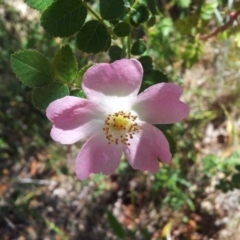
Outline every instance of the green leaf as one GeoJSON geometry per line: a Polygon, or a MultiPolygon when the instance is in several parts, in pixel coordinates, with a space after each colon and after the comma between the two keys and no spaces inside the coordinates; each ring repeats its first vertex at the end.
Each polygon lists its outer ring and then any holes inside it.
{"type": "Polygon", "coordinates": [[[25,3],[30,7],[37,10],[42,11],[43,11],[49,7],[54,1],[55,0],[24,0],[25,3]]]}
{"type": "Polygon", "coordinates": [[[134,55],[139,55],[143,54],[146,50],[146,48],[145,43],[143,39],[137,39],[139,40],[135,41],[131,49],[131,53],[134,55]]]}
{"type": "Polygon", "coordinates": [[[235,169],[240,172],[240,164],[239,164],[235,166],[235,169]]]}
{"type": "Polygon", "coordinates": [[[173,124],[155,124],[154,126],[158,128],[158,129],[162,131],[166,131],[170,129],[171,127],[172,129],[173,124]]]}
{"type": "Polygon", "coordinates": [[[184,65],[185,63],[186,68],[189,68],[194,64],[198,62],[200,57],[202,53],[202,44],[203,43],[195,41],[197,42],[190,42],[186,45],[185,50],[185,51],[182,56],[182,57],[184,61],[184,65]]]}
{"type": "Polygon", "coordinates": [[[121,224],[118,221],[114,215],[109,211],[107,211],[107,213],[108,221],[113,231],[116,235],[118,237],[121,239],[125,239],[125,233],[123,229],[121,224]]]}
{"type": "Polygon", "coordinates": [[[240,173],[237,173],[233,175],[232,178],[232,183],[233,183],[235,188],[240,188],[240,173]]]}
{"type": "Polygon", "coordinates": [[[155,25],[156,21],[156,17],[155,16],[151,16],[153,17],[149,17],[151,18],[147,21],[147,25],[149,28],[155,25]]]}
{"type": "Polygon", "coordinates": [[[86,22],[80,31],[77,36],[77,45],[79,49],[85,52],[90,53],[97,53],[103,51],[107,51],[110,46],[111,42],[111,37],[108,32],[106,26],[102,23],[96,20],[93,20],[86,22]]]}
{"type": "Polygon", "coordinates": [[[36,88],[33,90],[32,97],[32,101],[35,107],[36,107],[41,110],[45,111],[49,104],[55,100],[59,99],[65,96],[69,95],[69,91],[68,86],[61,83],[55,82],[53,82],[53,83],[45,87],[40,88],[36,88]]]}
{"type": "Polygon", "coordinates": [[[95,64],[90,63],[92,64],[88,64],[81,68],[79,71],[77,75],[77,77],[75,81],[75,82],[79,84],[79,87],[81,85],[83,76],[86,71],[92,66],[95,64]]]}
{"type": "Polygon", "coordinates": [[[201,11],[201,18],[204,20],[209,20],[211,19],[215,9],[216,9],[218,5],[218,1],[216,0],[214,0],[210,2],[206,2],[203,6],[202,4],[201,11]]]}
{"type": "Polygon", "coordinates": [[[75,97],[85,98],[85,95],[82,90],[78,89],[74,89],[76,90],[72,90],[70,93],[71,96],[77,96],[75,97]]]}
{"type": "Polygon", "coordinates": [[[124,56],[123,49],[116,45],[112,45],[114,46],[111,46],[109,50],[109,54],[111,62],[115,62],[114,61],[122,59],[124,56]]]}
{"type": "Polygon", "coordinates": [[[113,20],[118,18],[122,16],[120,15],[123,15],[125,8],[124,3],[125,5],[124,0],[100,0],[100,13],[102,18],[106,20],[113,20]]]}
{"type": "Polygon", "coordinates": [[[144,4],[147,8],[148,6],[148,8],[153,15],[157,14],[156,13],[156,5],[155,0],[140,0],[139,3],[144,4]]]}
{"type": "Polygon", "coordinates": [[[41,19],[41,24],[46,31],[51,35],[55,37],[68,37],[79,31],[85,21],[87,14],[87,8],[82,4],[80,0],[56,0],[50,7],[43,12],[41,19]]]}
{"type": "Polygon", "coordinates": [[[130,24],[129,24],[125,22],[121,22],[119,23],[115,26],[113,30],[115,34],[119,37],[124,37],[129,35],[131,31],[131,27],[130,24]]]}
{"type": "Polygon", "coordinates": [[[167,139],[169,143],[170,149],[171,154],[174,155],[176,152],[177,151],[176,142],[172,136],[167,132],[166,131],[162,131],[165,136],[167,139]]]}
{"type": "Polygon", "coordinates": [[[138,60],[141,64],[143,68],[144,72],[149,71],[153,69],[152,60],[153,59],[149,56],[143,56],[138,59],[138,60]]]}
{"type": "Polygon", "coordinates": [[[188,8],[190,6],[191,2],[191,0],[178,0],[177,3],[181,8],[188,8]]]}
{"type": "Polygon", "coordinates": [[[149,12],[147,7],[144,5],[140,4],[131,9],[130,16],[131,16],[130,21],[133,26],[137,27],[140,26],[138,25],[147,21],[149,16],[149,12]]]}
{"type": "Polygon", "coordinates": [[[69,45],[66,45],[61,48],[55,56],[53,61],[53,65],[55,69],[57,77],[64,83],[72,83],[75,78],[77,74],[78,70],[77,62],[76,58],[69,45]]]}
{"type": "Polygon", "coordinates": [[[167,75],[163,72],[159,70],[153,69],[152,70],[145,72],[144,75],[143,81],[146,80],[150,80],[154,83],[168,82],[169,80],[167,75]]]}
{"type": "Polygon", "coordinates": [[[18,79],[24,84],[30,87],[42,87],[47,85],[53,82],[55,74],[54,69],[52,65],[48,59],[46,58],[40,53],[34,50],[25,50],[14,53],[11,57],[11,62],[13,70],[15,73],[18,79]]]}
{"type": "Polygon", "coordinates": [[[140,91],[142,91],[154,84],[164,82],[168,82],[168,78],[166,74],[159,70],[153,69],[152,70],[144,72],[143,78],[143,82],[140,91]]]}
{"type": "Polygon", "coordinates": [[[174,24],[176,29],[183,35],[187,35],[191,33],[193,27],[196,27],[199,19],[199,16],[197,15],[191,15],[187,16],[185,18],[176,20],[174,24]]]}

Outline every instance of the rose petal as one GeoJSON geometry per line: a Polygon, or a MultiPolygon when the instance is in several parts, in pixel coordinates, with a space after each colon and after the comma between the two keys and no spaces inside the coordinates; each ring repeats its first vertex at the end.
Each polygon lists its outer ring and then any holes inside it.
{"type": "Polygon", "coordinates": [[[130,139],[130,145],[124,147],[124,153],[130,164],[134,169],[138,169],[144,171],[148,171],[152,173],[156,173],[159,168],[159,164],[158,159],[165,163],[167,163],[171,160],[172,156],[170,152],[169,144],[162,132],[153,126],[149,124],[145,124],[142,126],[143,130],[134,135],[133,139],[130,139]]]}
{"type": "Polygon", "coordinates": [[[75,170],[77,177],[81,180],[86,180],[91,173],[102,173],[108,175],[114,172],[114,170],[118,167],[121,157],[122,153],[122,149],[121,145],[112,144],[108,144],[105,136],[102,131],[98,131],[98,132],[88,139],[86,143],[82,147],[77,157],[75,165],[75,170]]]}
{"type": "Polygon", "coordinates": [[[110,64],[104,63],[97,64],[93,66],[87,70],[83,77],[82,88],[88,99],[98,101],[106,96],[111,97],[117,96],[118,97],[127,97],[136,96],[140,88],[141,83],[143,74],[143,70],[140,62],[134,59],[123,59],[114,62],[110,64]]]}
{"type": "Polygon", "coordinates": [[[101,111],[101,107],[93,103],[88,100],[75,97],[71,96],[67,96],[51,103],[48,107],[46,111],[47,116],[49,120],[53,122],[53,127],[51,131],[51,136],[54,140],[63,144],[71,144],[88,137],[98,130],[104,125],[104,121],[106,117],[104,112],[101,111]]]}
{"type": "Polygon", "coordinates": [[[189,109],[187,105],[179,100],[182,93],[182,88],[179,86],[172,83],[160,83],[150,87],[140,94],[137,98],[132,108],[138,113],[140,119],[143,121],[154,124],[166,124],[175,123],[180,121],[187,117],[189,113],[189,109]]]}

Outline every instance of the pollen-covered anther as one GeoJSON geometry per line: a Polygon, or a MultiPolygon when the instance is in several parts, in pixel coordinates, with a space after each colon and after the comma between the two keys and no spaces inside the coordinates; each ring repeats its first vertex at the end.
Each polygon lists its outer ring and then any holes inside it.
{"type": "Polygon", "coordinates": [[[142,129],[136,122],[137,116],[132,115],[130,112],[126,113],[122,111],[120,111],[113,114],[109,114],[106,120],[105,121],[105,127],[104,125],[103,130],[105,133],[107,141],[108,139],[108,144],[114,143],[117,144],[120,142],[124,144],[129,146],[130,145],[129,140],[133,138],[134,134],[138,132],[142,129]]]}

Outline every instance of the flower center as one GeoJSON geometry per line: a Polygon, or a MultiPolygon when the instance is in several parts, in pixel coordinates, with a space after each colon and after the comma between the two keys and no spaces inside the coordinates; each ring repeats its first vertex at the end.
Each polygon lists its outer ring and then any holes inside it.
{"type": "Polygon", "coordinates": [[[126,145],[130,145],[129,140],[130,139],[132,139],[134,134],[138,132],[142,129],[136,122],[137,116],[135,116],[130,113],[126,113],[122,111],[120,111],[113,114],[109,114],[106,120],[105,121],[105,125],[103,129],[103,131],[104,131],[109,144],[113,143],[117,144],[120,142],[126,145]]]}

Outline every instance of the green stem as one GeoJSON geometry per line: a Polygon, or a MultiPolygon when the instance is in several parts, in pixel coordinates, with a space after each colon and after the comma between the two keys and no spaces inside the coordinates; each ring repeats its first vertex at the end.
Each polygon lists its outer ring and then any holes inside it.
{"type": "Polygon", "coordinates": [[[130,33],[127,38],[127,55],[130,60],[131,57],[131,52],[130,54],[131,50],[131,33],[130,33]]]}
{"type": "Polygon", "coordinates": [[[61,81],[57,79],[55,79],[54,82],[59,82],[57,83],[65,84],[70,88],[75,88],[81,90],[81,87],[79,87],[79,84],[76,84],[64,83],[61,81]]]}

